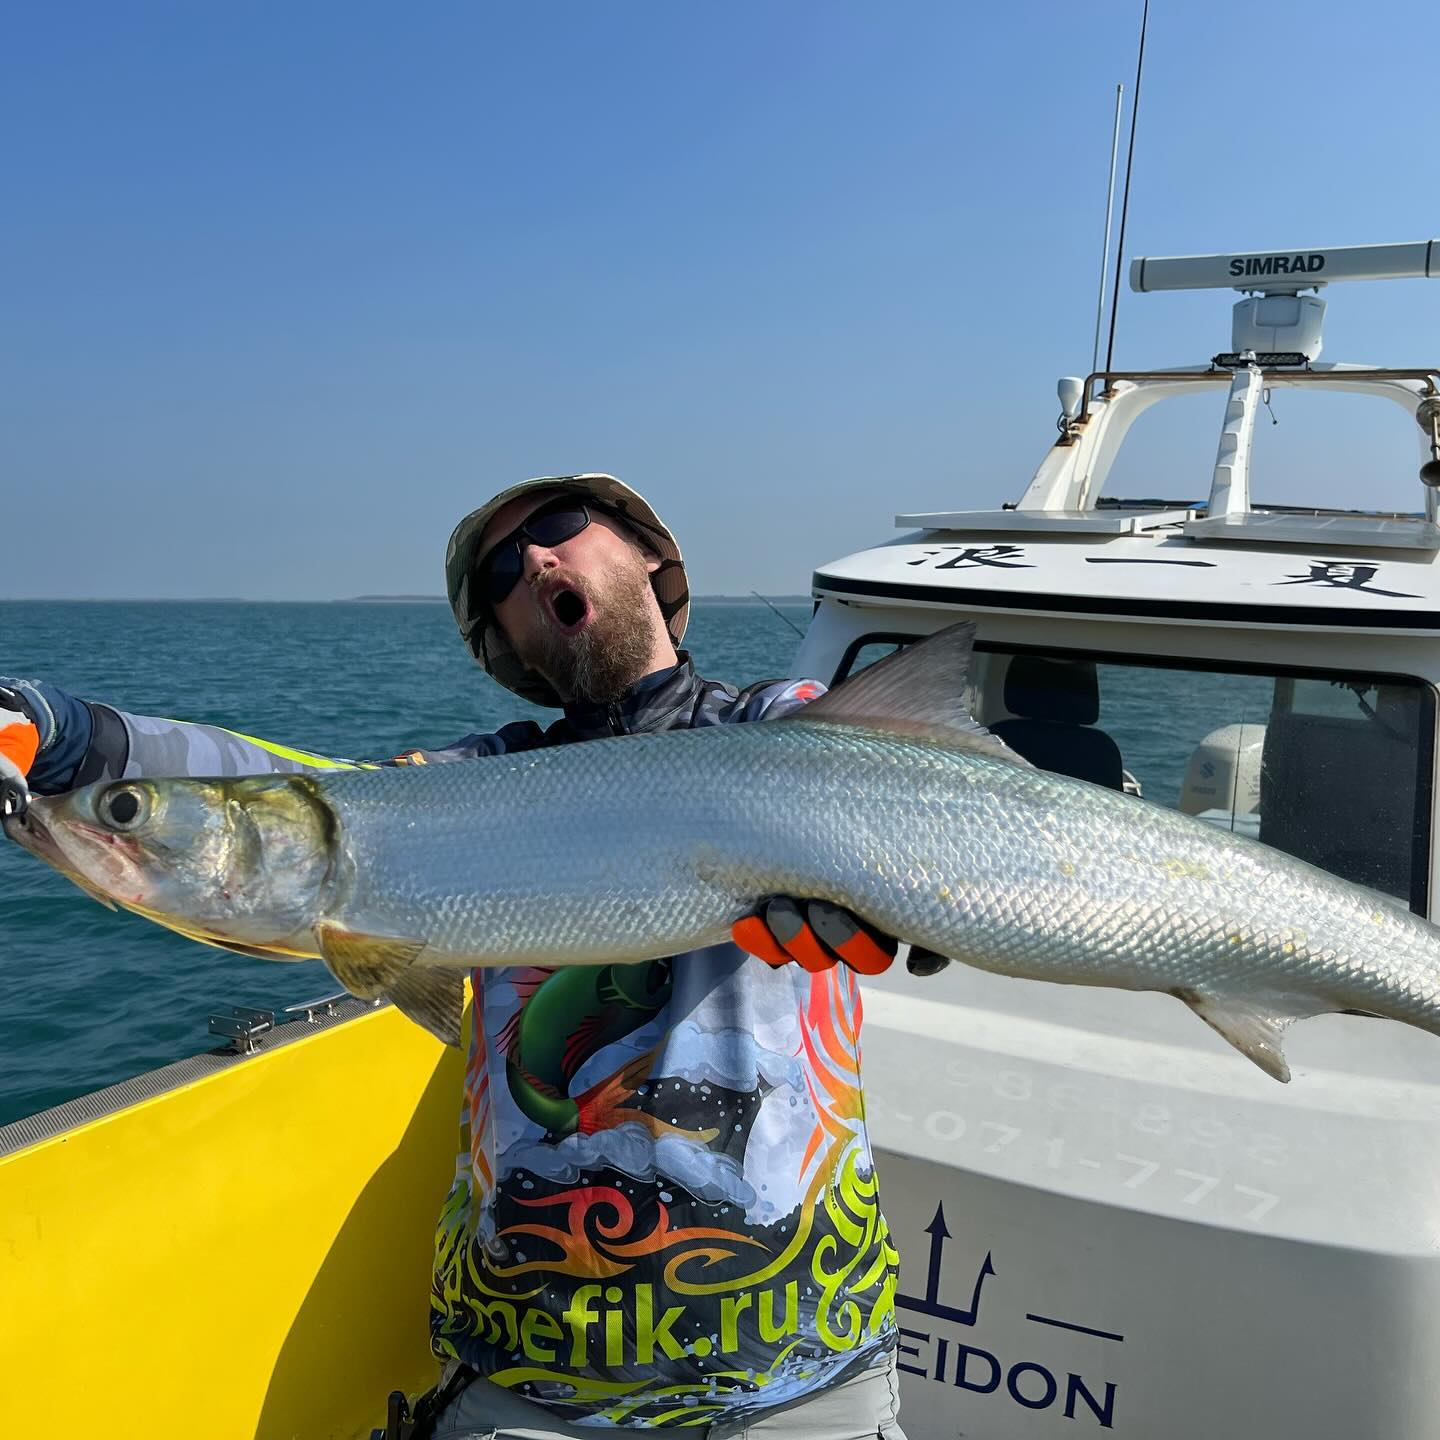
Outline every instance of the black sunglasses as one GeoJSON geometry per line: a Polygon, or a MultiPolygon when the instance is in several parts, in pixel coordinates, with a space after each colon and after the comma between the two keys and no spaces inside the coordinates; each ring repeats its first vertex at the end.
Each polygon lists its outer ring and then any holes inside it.
{"type": "Polygon", "coordinates": [[[487,604],[494,606],[503,601],[523,575],[523,552],[525,542],[531,542],[549,548],[567,541],[582,532],[593,520],[592,512],[607,513],[572,496],[559,496],[536,509],[528,518],[491,547],[475,565],[474,574],[477,588],[487,604]]]}

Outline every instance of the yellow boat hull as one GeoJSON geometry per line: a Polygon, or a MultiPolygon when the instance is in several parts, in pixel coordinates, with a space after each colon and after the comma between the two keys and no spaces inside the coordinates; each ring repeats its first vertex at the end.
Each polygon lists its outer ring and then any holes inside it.
{"type": "Polygon", "coordinates": [[[208,1440],[348,1440],[383,1422],[387,1393],[431,1385],[437,1372],[428,1350],[428,1286],[434,1226],[454,1171],[463,1058],[387,1007],[312,1031],[302,1024],[282,1026],[272,1047],[0,1157],[0,1434],[95,1433],[121,1440],[175,1436],[208,1440]]]}

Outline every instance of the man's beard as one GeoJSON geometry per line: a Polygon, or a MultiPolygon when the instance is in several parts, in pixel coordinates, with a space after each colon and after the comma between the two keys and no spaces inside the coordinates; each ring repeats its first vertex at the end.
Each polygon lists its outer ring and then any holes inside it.
{"type": "Polygon", "coordinates": [[[592,578],[566,570],[549,572],[545,578],[553,583],[558,578],[588,601],[594,619],[575,635],[564,635],[555,629],[548,611],[544,615],[538,636],[520,657],[527,666],[545,676],[565,701],[609,703],[618,699],[648,672],[653,650],[651,579],[638,553],[630,563],[617,565],[592,578]]]}

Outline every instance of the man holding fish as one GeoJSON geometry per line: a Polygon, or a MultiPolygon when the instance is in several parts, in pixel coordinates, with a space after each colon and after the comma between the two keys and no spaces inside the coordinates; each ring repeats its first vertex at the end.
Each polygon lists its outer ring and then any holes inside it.
{"type": "MultiPolygon", "coordinates": [[[[837,903],[806,895],[767,895],[728,922],[733,940],[626,963],[552,964],[545,943],[477,968],[464,1109],[464,1160],[440,1218],[432,1296],[432,1344],[448,1371],[431,1423],[436,1437],[592,1435],[595,1428],[707,1427],[712,1435],[899,1436],[893,1305],[897,1261],[881,1211],[859,1087],[860,1000],[854,972],[877,973],[893,960],[896,943],[837,903]]],[[[537,479],[504,491],[459,524],[447,550],[447,590],[466,645],[491,675],[523,698],[565,711],[546,731],[530,721],[381,763],[389,769],[526,754],[576,742],[781,717],[824,693],[810,680],[735,687],[700,678],[679,647],[690,607],[686,572],[673,536],[639,495],[608,475],[537,479]]],[[[35,681],[0,681],[0,803],[11,834],[96,893],[89,867],[29,801],[92,783],[170,776],[325,775],[352,765],[209,726],[121,712],[35,681]]],[[[456,1039],[460,970],[413,965],[425,942],[374,936],[353,915],[313,928],[329,965],[356,994],[384,994],[444,1038],[456,1039]]],[[[182,922],[130,872],[119,901],[200,939],[280,959],[317,951],[315,939],[237,925],[182,922]]],[[[308,797],[287,788],[264,800],[251,838],[312,833],[308,797]]],[[[121,783],[107,788],[103,819],[113,833],[153,820],[150,791],[121,783]]],[[[169,854],[180,870],[208,851],[206,820],[197,818],[169,854]]],[[[258,874],[247,887],[258,909],[281,910],[278,879],[258,874]]],[[[610,863],[624,867],[634,836],[617,836],[610,863]]],[[[439,865],[476,863],[458,842],[439,865]]]]}
{"type": "Polygon", "coordinates": [[[823,693],[810,681],[737,691],[700,680],[675,653],[688,599],[678,552],[651,510],[612,479],[589,476],[539,482],[495,498],[456,530],[448,565],[451,601],[470,649],[503,684],[567,711],[549,731],[523,724],[381,768],[324,760],[224,732],[88,707],[46,686],[11,686],[39,738],[30,776],[43,795],[4,820],[5,832],[97,895],[210,943],[274,958],[320,955],[352,993],[385,997],[445,1039],[458,1037],[463,973],[474,968],[477,1018],[468,1080],[469,1165],[441,1217],[434,1300],[434,1345],[484,1375],[465,1394],[482,1408],[450,1414],[460,1436],[521,1404],[526,1434],[567,1434],[566,1425],[708,1426],[711,1434],[892,1434],[895,1255],[882,1214],[860,1093],[858,971],[884,968],[898,936],[921,971],[948,957],[1013,977],[1168,993],[1275,1080],[1288,1081],[1284,1031],[1306,1016],[1358,1010],[1440,1033],[1440,930],[1386,897],[1202,820],[1028,764],[968,713],[974,625],[951,624],[823,693]],[[434,763],[485,754],[484,766],[434,763]]]}

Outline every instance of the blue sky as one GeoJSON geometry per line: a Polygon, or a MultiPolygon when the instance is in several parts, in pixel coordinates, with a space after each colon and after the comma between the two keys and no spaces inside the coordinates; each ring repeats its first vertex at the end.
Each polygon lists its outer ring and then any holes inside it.
{"type": "MultiPolygon", "coordinates": [[[[285,599],[438,590],[444,541],[457,518],[498,488],[531,474],[607,468],[645,492],[678,533],[698,592],[805,592],[815,565],[888,535],[896,509],[988,506],[1017,497],[1053,435],[1055,377],[1088,370],[1115,82],[1132,85],[1139,4],[619,3],[592,4],[132,3],[12,11],[0,79],[5,144],[0,428],[5,445],[3,597],[234,595],[285,599]]],[[[1157,0],[1152,13],[1127,255],[1421,239],[1440,234],[1432,173],[1433,61],[1414,7],[1371,26],[1330,0],[1217,9],[1157,0]]],[[[1379,403],[1282,396],[1258,440],[1256,492],[1266,499],[1418,507],[1414,427],[1379,403]]],[[[1440,283],[1333,287],[1325,358],[1409,365],[1440,361],[1440,283]]],[[[1122,294],[1117,364],[1197,363],[1229,344],[1229,294],[1132,296],[1122,294]]],[[[1131,493],[1204,493],[1220,397],[1148,415],[1115,483],[1131,493]]]]}

